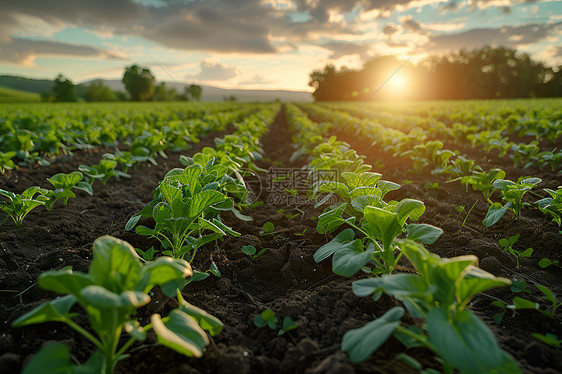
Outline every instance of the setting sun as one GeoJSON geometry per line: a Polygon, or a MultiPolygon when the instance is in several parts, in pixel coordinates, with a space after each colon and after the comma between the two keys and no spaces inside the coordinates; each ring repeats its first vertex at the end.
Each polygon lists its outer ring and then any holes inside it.
{"type": "Polygon", "coordinates": [[[390,87],[395,90],[401,89],[405,88],[406,84],[406,80],[404,76],[399,74],[396,74],[395,76],[390,79],[389,84],[390,87]]]}

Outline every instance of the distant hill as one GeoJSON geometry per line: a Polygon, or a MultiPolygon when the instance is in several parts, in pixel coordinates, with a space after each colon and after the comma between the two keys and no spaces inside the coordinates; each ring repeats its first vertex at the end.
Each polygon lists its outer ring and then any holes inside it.
{"type": "MultiPolygon", "coordinates": [[[[258,101],[274,101],[278,99],[282,101],[301,102],[310,102],[314,100],[310,92],[302,91],[278,90],[253,90],[231,89],[224,89],[212,86],[202,85],[203,91],[201,101],[223,101],[226,97],[234,96],[239,102],[258,101]]],[[[101,79],[104,84],[110,87],[112,90],[125,92],[124,86],[120,80],[107,80],[101,79]]],[[[184,87],[188,84],[182,84],[174,82],[165,82],[168,89],[172,88],[179,92],[183,93],[184,87]]],[[[80,84],[81,85],[87,85],[94,81],[100,80],[100,79],[94,79],[80,84]]]]}
{"type": "Polygon", "coordinates": [[[33,93],[0,86],[0,102],[18,103],[21,102],[40,102],[40,95],[37,93],[33,93]]]}
{"type": "Polygon", "coordinates": [[[30,92],[39,94],[46,91],[51,91],[53,86],[53,80],[41,79],[33,79],[16,76],[0,75],[0,86],[6,87],[18,90],[30,92]]]}
{"type": "MultiPolygon", "coordinates": [[[[282,101],[303,102],[310,102],[314,100],[310,92],[302,91],[278,90],[254,90],[232,89],[225,89],[206,85],[202,85],[203,90],[202,97],[202,101],[222,101],[226,98],[233,96],[240,102],[256,101],[273,101],[278,99],[282,101]]],[[[39,94],[46,91],[51,91],[53,86],[53,80],[41,79],[33,79],[16,76],[0,75],[0,86],[39,94]]],[[[76,91],[78,96],[82,96],[85,86],[89,85],[91,82],[101,80],[105,85],[109,86],[112,90],[125,92],[124,86],[120,80],[93,79],[81,83],[76,86],[76,91]]],[[[167,87],[183,93],[184,87],[188,84],[181,84],[174,82],[165,82],[167,87]]]]}

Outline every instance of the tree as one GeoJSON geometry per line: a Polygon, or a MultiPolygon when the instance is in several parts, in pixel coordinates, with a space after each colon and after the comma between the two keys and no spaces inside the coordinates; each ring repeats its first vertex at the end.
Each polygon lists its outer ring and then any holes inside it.
{"type": "Polygon", "coordinates": [[[122,81],[130,95],[131,99],[134,101],[143,101],[152,100],[155,89],[155,78],[148,68],[139,67],[139,66],[135,64],[126,68],[122,81]]]}
{"type": "Polygon", "coordinates": [[[75,87],[73,83],[69,79],[65,78],[61,73],[55,78],[53,87],[54,101],[61,102],[70,102],[77,101],[77,97],[75,87]]]}
{"type": "Polygon", "coordinates": [[[190,86],[185,88],[186,94],[187,95],[197,101],[200,101],[202,93],[202,87],[198,85],[192,84],[190,86]]]}
{"type": "Polygon", "coordinates": [[[84,92],[84,100],[94,102],[109,101],[116,101],[117,98],[114,92],[100,80],[98,80],[90,83],[86,88],[84,92]]]}

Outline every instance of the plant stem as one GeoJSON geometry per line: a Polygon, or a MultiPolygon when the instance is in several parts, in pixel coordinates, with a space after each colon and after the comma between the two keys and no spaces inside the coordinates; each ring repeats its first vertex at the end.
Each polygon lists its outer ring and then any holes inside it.
{"type": "Polygon", "coordinates": [[[69,318],[66,318],[65,321],[69,326],[92,342],[97,348],[103,351],[105,349],[104,348],[101,342],[94,336],[86,330],[69,318]]]}

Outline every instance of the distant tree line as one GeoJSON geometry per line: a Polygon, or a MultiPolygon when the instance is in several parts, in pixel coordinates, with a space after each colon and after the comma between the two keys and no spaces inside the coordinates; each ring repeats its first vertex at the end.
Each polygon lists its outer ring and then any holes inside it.
{"type": "MultiPolygon", "coordinates": [[[[406,63],[396,75],[400,75],[404,81],[404,86],[400,89],[392,86],[392,79],[376,94],[375,99],[476,99],[550,97],[562,97],[562,65],[555,68],[549,67],[541,62],[535,61],[527,54],[503,47],[495,48],[487,46],[480,49],[469,51],[464,50],[439,57],[431,57],[415,65],[406,63]]],[[[322,70],[315,70],[310,75],[309,85],[315,89],[313,95],[316,101],[365,100],[403,64],[393,56],[382,56],[366,63],[361,70],[353,70],[343,67],[338,70],[332,65],[328,65],[322,70]]]]}
{"type": "Polygon", "coordinates": [[[127,92],[115,91],[106,85],[100,80],[96,80],[85,86],[81,85],[75,85],[67,78],[60,73],[55,79],[51,90],[42,92],[41,97],[43,101],[54,102],[73,102],[82,100],[92,102],[125,101],[125,100],[138,101],[179,101],[200,100],[202,93],[202,87],[194,84],[185,87],[183,93],[178,93],[176,89],[172,88],[168,89],[165,82],[156,85],[156,79],[149,69],[135,64],[126,68],[122,80],[127,92]]]}

